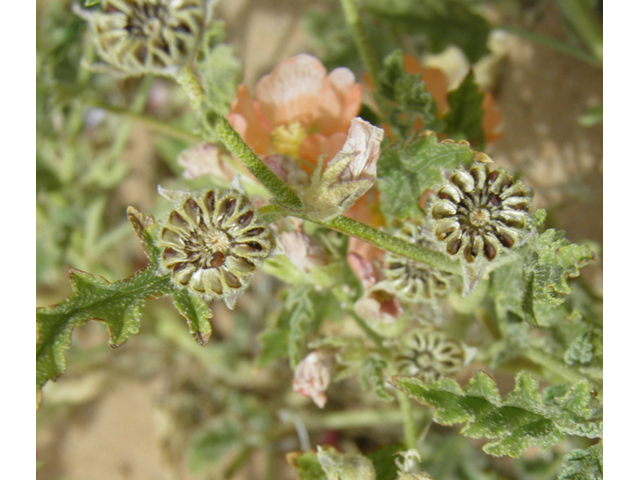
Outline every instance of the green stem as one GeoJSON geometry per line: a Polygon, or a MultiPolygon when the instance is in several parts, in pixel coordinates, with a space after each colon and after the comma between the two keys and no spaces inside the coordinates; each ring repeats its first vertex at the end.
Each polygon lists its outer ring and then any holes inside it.
{"type": "Polygon", "coordinates": [[[272,193],[278,202],[289,209],[296,210],[300,210],[303,206],[301,201],[291,188],[267,166],[245,142],[242,138],[230,124],[225,117],[217,115],[213,112],[209,112],[206,117],[206,122],[210,124],[218,136],[227,149],[237,157],[249,171],[272,193]]]}
{"type": "Polygon", "coordinates": [[[572,26],[595,57],[601,61],[603,58],[603,35],[602,26],[597,19],[590,8],[589,3],[582,0],[558,0],[558,3],[566,19],[572,26]]]}
{"type": "Polygon", "coordinates": [[[536,364],[552,372],[570,382],[577,382],[586,381],[592,385],[596,385],[592,380],[575,371],[562,362],[559,361],[550,354],[534,347],[529,347],[521,353],[536,364]]]}
{"type": "Polygon", "coordinates": [[[286,217],[289,213],[277,205],[271,204],[262,206],[257,210],[261,218],[267,223],[272,223],[276,221],[286,217]]]}
{"type": "Polygon", "coordinates": [[[379,70],[375,56],[367,38],[357,5],[354,0],[341,0],[341,4],[347,21],[351,29],[359,54],[364,65],[371,78],[374,85],[377,85],[378,74],[379,70]]]}
{"type": "Polygon", "coordinates": [[[529,41],[548,48],[552,49],[581,61],[597,67],[602,67],[602,59],[594,56],[591,54],[579,48],[575,47],[553,38],[535,33],[521,28],[504,26],[500,28],[529,41]]]}
{"type": "Polygon", "coordinates": [[[92,106],[115,114],[144,125],[156,131],[184,141],[196,143],[204,141],[202,138],[178,127],[144,114],[135,112],[125,108],[113,106],[101,101],[91,100],[84,100],[83,103],[87,106],[92,106]]]}
{"type": "Polygon", "coordinates": [[[361,239],[371,244],[379,247],[383,249],[430,265],[440,270],[456,274],[460,274],[461,272],[459,263],[451,259],[442,253],[426,249],[393,236],[387,233],[364,224],[352,219],[343,216],[339,216],[329,221],[323,222],[315,222],[327,227],[361,239]]]}
{"type": "Polygon", "coordinates": [[[405,437],[405,442],[407,449],[417,448],[417,439],[410,398],[401,391],[397,391],[397,395],[399,402],[403,418],[405,437]]]}
{"type": "Polygon", "coordinates": [[[375,343],[379,350],[385,353],[388,353],[388,350],[383,344],[382,338],[373,330],[369,327],[365,321],[361,318],[352,310],[350,314],[370,339],[375,343]]]}

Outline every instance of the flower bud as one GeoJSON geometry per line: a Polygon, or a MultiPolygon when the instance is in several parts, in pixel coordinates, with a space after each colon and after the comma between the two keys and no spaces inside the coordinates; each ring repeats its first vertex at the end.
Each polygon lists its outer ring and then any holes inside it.
{"type": "Polygon", "coordinates": [[[308,355],[298,364],[292,381],[293,389],[298,393],[311,398],[318,407],[323,408],[326,403],[327,399],[325,392],[330,384],[331,372],[335,361],[333,355],[324,351],[319,350],[313,352],[308,355]]]}
{"type": "Polygon", "coordinates": [[[305,206],[304,212],[312,221],[325,221],[330,220],[351,208],[354,204],[375,182],[377,163],[380,153],[380,144],[382,140],[384,131],[359,118],[354,118],[351,123],[347,138],[342,148],[323,170],[321,161],[313,174],[309,187],[302,193],[302,199],[305,206]]]}

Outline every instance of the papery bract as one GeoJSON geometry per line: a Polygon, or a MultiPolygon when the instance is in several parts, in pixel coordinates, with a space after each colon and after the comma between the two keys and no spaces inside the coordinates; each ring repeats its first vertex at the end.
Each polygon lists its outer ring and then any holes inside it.
{"type": "Polygon", "coordinates": [[[382,140],[384,131],[359,118],[354,118],[351,122],[348,137],[341,150],[323,169],[320,162],[311,178],[310,186],[302,193],[302,199],[305,206],[305,213],[311,220],[324,221],[334,218],[352,207],[359,198],[374,184],[376,177],[377,161],[380,155],[380,144],[382,140]]]}

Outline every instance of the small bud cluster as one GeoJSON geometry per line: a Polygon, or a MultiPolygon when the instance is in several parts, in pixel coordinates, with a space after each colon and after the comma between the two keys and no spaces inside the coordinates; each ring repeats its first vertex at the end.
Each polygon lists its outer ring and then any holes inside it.
{"type": "MultiPolygon", "coordinates": [[[[428,265],[388,251],[385,257],[385,265],[382,270],[385,279],[384,283],[388,290],[402,300],[415,303],[422,303],[446,296],[449,290],[448,279],[449,275],[428,265]]],[[[431,244],[422,234],[420,227],[413,222],[407,224],[399,231],[395,235],[408,242],[414,243],[423,248],[434,248],[431,244]]]]}
{"type": "Polygon", "coordinates": [[[468,360],[467,350],[462,343],[449,337],[443,331],[429,330],[414,331],[407,337],[401,340],[396,358],[396,364],[399,374],[418,377],[425,382],[433,382],[442,377],[456,374],[464,367],[468,360]]]}
{"type": "Polygon", "coordinates": [[[162,249],[160,264],[164,270],[170,272],[175,283],[204,296],[206,300],[223,299],[229,308],[233,308],[237,298],[246,288],[251,277],[257,272],[276,245],[275,238],[268,225],[261,220],[253,206],[240,189],[233,188],[229,190],[209,189],[194,194],[164,190],[160,191],[177,205],[161,227],[158,244],[162,249]]]}

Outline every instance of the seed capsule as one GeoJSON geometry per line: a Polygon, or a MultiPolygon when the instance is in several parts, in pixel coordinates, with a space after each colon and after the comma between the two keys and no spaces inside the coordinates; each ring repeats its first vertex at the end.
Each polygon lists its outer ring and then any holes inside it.
{"type": "Polygon", "coordinates": [[[521,244],[531,234],[531,224],[529,220],[532,192],[520,181],[514,182],[512,177],[501,169],[492,170],[488,163],[475,163],[468,169],[456,171],[451,177],[449,181],[439,188],[428,206],[427,229],[433,238],[440,242],[444,251],[453,256],[459,255],[469,264],[474,263],[482,258],[491,261],[506,249],[510,249],[521,244]]]}
{"type": "Polygon", "coordinates": [[[173,75],[190,60],[197,50],[206,22],[208,0],[103,0],[104,11],[92,11],[76,8],[77,13],[87,19],[92,30],[97,51],[102,59],[122,74],[135,76],[150,73],[160,75],[173,75]]]}
{"type": "Polygon", "coordinates": [[[175,283],[203,295],[206,300],[223,299],[229,308],[233,308],[237,297],[247,288],[250,279],[257,272],[276,245],[272,231],[259,217],[254,207],[241,191],[233,188],[229,190],[209,189],[196,193],[163,191],[163,194],[175,202],[176,207],[168,216],[161,228],[158,244],[162,249],[160,264],[163,270],[170,272],[175,283]]]}

